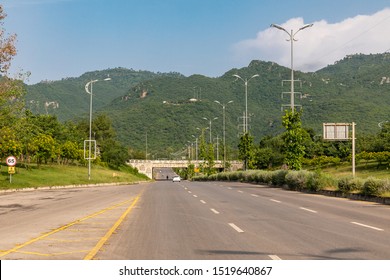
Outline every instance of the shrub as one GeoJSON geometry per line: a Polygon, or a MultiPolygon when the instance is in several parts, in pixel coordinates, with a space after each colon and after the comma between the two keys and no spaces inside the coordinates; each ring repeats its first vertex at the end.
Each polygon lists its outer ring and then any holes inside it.
{"type": "Polygon", "coordinates": [[[306,188],[312,191],[317,191],[321,189],[322,189],[321,182],[321,174],[318,172],[310,172],[309,174],[308,172],[307,179],[306,188]]]}
{"type": "Polygon", "coordinates": [[[271,172],[262,170],[258,170],[255,175],[255,179],[257,183],[269,184],[271,175],[271,172]]]}
{"type": "Polygon", "coordinates": [[[362,194],[366,195],[375,196],[380,196],[381,194],[390,190],[390,186],[388,181],[386,180],[382,180],[371,177],[367,179],[363,186],[362,190],[362,194]]]}
{"type": "Polygon", "coordinates": [[[346,193],[354,192],[355,191],[361,191],[364,183],[362,179],[350,177],[345,177],[338,180],[338,188],[341,192],[346,193]]]}
{"type": "Polygon", "coordinates": [[[270,174],[271,176],[271,181],[272,185],[279,186],[284,186],[282,185],[286,184],[286,176],[288,173],[288,171],[286,170],[276,170],[278,171],[274,171],[270,174]]]}
{"type": "Polygon", "coordinates": [[[285,177],[288,187],[293,190],[302,190],[306,188],[308,177],[308,175],[310,172],[302,170],[300,171],[289,171],[285,177]]]}
{"type": "Polygon", "coordinates": [[[217,175],[216,180],[220,181],[224,181],[228,180],[228,174],[225,172],[220,172],[222,173],[218,173],[217,172],[216,177],[217,175]]]}

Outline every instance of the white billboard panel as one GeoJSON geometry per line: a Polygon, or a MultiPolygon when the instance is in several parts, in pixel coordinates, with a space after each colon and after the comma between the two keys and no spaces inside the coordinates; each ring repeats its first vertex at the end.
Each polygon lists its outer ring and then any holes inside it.
{"type": "Polygon", "coordinates": [[[326,140],[349,140],[349,126],[352,124],[346,123],[324,123],[323,126],[323,138],[326,140]]]}

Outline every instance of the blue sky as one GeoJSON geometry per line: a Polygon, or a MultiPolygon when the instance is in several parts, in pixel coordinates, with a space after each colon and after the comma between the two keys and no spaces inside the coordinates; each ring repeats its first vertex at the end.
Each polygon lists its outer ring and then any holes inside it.
{"type": "Polygon", "coordinates": [[[348,54],[359,53],[382,53],[390,50],[390,4],[388,0],[350,0],[336,1],[298,0],[292,1],[276,0],[3,0],[2,4],[7,14],[4,27],[8,33],[16,33],[18,37],[18,54],[13,62],[12,72],[31,71],[29,83],[36,83],[42,80],[58,80],[62,78],[79,76],[85,72],[120,67],[163,72],[175,71],[185,75],[200,74],[212,77],[220,76],[232,68],[240,68],[246,66],[254,59],[273,61],[285,66],[290,67],[290,45],[284,32],[270,27],[271,22],[278,24],[289,30],[298,30],[303,24],[314,23],[313,27],[303,30],[296,36],[297,40],[294,44],[294,68],[304,71],[315,71],[344,57],[348,54]]]}

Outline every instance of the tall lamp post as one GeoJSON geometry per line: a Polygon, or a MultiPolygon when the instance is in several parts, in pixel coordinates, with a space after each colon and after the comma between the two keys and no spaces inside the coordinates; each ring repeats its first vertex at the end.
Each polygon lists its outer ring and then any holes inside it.
{"type": "Polygon", "coordinates": [[[223,169],[225,172],[226,160],[226,134],[225,117],[225,110],[227,105],[234,102],[232,100],[226,103],[227,104],[223,104],[217,100],[213,101],[221,106],[222,106],[223,110],[223,149],[224,147],[223,154],[223,169]]]}
{"type": "MultiPolygon", "coordinates": [[[[90,95],[90,99],[89,118],[89,129],[88,152],[88,157],[85,159],[88,159],[88,178],[90,181],[91,177],[91,159],[93,159],[92,156],[92,107],[93,87],[93,83],[100,81],[96,79],[97,80],[92,80],[88,82],[85,86],[85,91],[90,95]]],[[[102,81],[110,81],[111,79],[112,78],[107,78],[102,81]]],[[[95,153],[96,151],[96,146],[95,148],[95,153]]],[[[85,150],[84,153],[85,155],[85,150]]]]}
{"type": "Polygon", "coordinates": [[[282,26],[275,24],[271,24],[271,27],[273,27],[283,31],[288,34],[289,38],[289,39],[286,40],[291,42],[291,81],[290,106],[293,113],[294,111],[294,106],[295,108],[294,99],[294,77],[293,58],[293,42],[298,40],[293,37],[298,33],[298,32],[302,30],[313,26],[313,24],[309,24],[305,25],[300,28],[295,32],[294,33],[292,29],[291,32],[289,32],[284,28],[282,26]]]}
{"type": "Polygon", "coordinates": [[[209,129],[210,139],[210,143],[212,143],[212,136],[211,127],[212,121],[218,119],[218,117],[212,118],[214,119],[209,119],[205,117],[203,117],[203,119],[209,121],[209,127],[210,131],[209,129]]]}
{"type": "Polygon", "coordinates": [[[243,78],[236,74],[232,75],[237,78],[242,80],[244,82],[245,86],[245,113],[244,130],[244,134],[248,132],[248,106],[247,93],[247,89],[248,83],[252,78],[259,77],[259,75],[257,74],[254,75],[248,79],[247,78],[243,79],[243,78]]]}

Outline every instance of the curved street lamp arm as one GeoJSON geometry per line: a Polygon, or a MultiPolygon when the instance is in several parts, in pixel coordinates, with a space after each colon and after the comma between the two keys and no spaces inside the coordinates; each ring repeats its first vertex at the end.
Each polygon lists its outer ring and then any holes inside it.
{"type": "Polygon", "coordinates": [[[291,39],[291,35],[286,29],[279,25],[275,24],[271,24],[270,27],[273,27],[283,31],[287,33],[291,39]]]}
{"type": "Polygon", "coordinates": [[[237,74],[233,74],[233,76],[239,79],[241,79],[245,84],[245,80],[238,75],[237,74]]]}
{"type": "Polygon", "coordinates": [[[292,36],[294,39],[294,37],[298,32],[302,30],[313,26],[313,24],[309,24],[305,25],[297,30],[292,36]]]}

